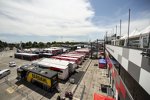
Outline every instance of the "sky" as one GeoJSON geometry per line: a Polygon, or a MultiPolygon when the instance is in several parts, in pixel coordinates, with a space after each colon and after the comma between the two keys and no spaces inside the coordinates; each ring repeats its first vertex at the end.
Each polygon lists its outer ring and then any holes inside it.
{"type": "Polygon", "coordinates": [[[0,40],[8,42],[17,42],[24,41],[22,42],[33,41],[42,42],[63,41],[61,42],[68,41],[92,41],[98,39],[103,39],[107,31],[109,36],[116,33],[120,36],[119,29],[120,18],[122,20],[121,35],[127,34],[128,22],[128,12],[130,7],[131,11],[130,33],[135,30],[141,30],[145,28],[150,25],[150,0],[0,0],[0,40]],[[116,24],[117,26],[117,33],[116,30],[116,24]]]}

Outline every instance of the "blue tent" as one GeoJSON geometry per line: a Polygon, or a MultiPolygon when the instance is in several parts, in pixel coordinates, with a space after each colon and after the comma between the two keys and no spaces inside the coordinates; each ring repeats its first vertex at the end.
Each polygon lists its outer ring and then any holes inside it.
{"type": "Polygon", "coordinates": [[[99,59],[99,63],[102,64],[106,64],[106,60],[104,59],[99,59]]]}

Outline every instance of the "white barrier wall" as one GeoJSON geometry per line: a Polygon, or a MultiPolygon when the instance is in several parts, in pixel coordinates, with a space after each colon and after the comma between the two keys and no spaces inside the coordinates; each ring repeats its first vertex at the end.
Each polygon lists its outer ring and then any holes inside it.
{"type": "Polygon", "coordinates": [[[140,50],[132,49],[128,48],[118,47],[119,46],[106,45],[106,50],[121,64],[124,68],[138,83],[150,94],[150,84],[149,86],[150,80],[150,58],[143,57],[141,54],[143,52],[140,50]]]}

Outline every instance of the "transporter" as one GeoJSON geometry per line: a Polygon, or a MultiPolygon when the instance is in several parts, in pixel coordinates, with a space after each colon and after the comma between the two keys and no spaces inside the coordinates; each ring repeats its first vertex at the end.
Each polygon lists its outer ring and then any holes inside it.
{"type": "Polygon", "coordinates": [[[60,56],[66,57],[79,58],[80,61],[83,62],[85,58],[85,56],[84,55],[74,54],[63,54],[60,56]]]}
{"type": "Polygon", "coordinates": [[[74,62],[78,65],[81,65],[82,64],[82,60],[79,59],[81,58],[75,58],[69,57],[57,56],[53,56],[52,58],[66,61],[74,62]]]}
{"type": "Polygon", "coordinates": [[[31,61],[39,59],[39,55],[38,54],[26,53],[15,53],[14,56],[16,58],[26,60],[31,61]]]}
{"type": "Polygon", "coordinates": [[[50,48],[46,48],[42,51],[45,53],[52,53],[50,54],[55,55],[62,54],[63,53],[63,49],[59,47],[52,47],[50,48]]]}
{"type": "Polygon", "coordinates": [[[32,65],[25,65],[21,66],[21,67],[17,69],[17,79],[21,80],[25,80],[31,83],[36,84],[42,88],[47,91],[50,91],[56,89],[58,85],[58,73],[54,71],[46,69],[41,69],[43,68],[36,67],[32,65]]]}
{"type": "Polygon", "coordinates": [[[77,68],[77,64],[75,62],[62,60],[59,59],[45,58],[39,61],[37,61],[32,63],[33,65],[38,66],[45,69],[48,69],[58,72],[58,78],[62,80],[66,80],[69,76],[70,75],[74,73],[76,68],[77,68]]]}

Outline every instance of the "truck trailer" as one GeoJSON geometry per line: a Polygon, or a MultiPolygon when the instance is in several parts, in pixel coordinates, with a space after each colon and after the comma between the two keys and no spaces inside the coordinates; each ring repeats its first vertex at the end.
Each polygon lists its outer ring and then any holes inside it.
{"type": "Polygon", "coordinates": [[[31,83],[36,83],[40,84],[40,85],[43,89],[48,91],[53,90],[56,88],[57,88],[58,84],[58,73],[54,71],[46,69],[41,69],[43,68],[36,67],[32,65],[25,65],[21,66],[21,67],[17,69],[17,78],[20,80],[25,80],[31,83]]]}

